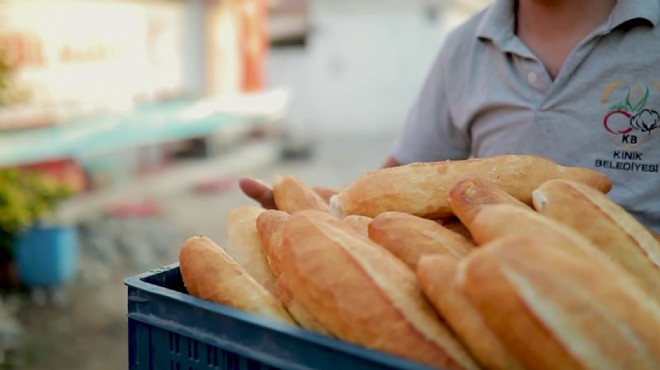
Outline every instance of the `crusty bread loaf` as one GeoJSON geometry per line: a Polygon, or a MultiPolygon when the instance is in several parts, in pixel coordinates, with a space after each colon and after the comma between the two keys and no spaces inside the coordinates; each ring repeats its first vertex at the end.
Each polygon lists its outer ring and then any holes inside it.
{"type": "Polygon", "coordinates": [[[423,256],[419,260],[416,272],[421,287],[425,295],[451,328],[484,368],[494,370],[524,370],[522,366],[495,334],[486,324],[477,310],[470,304],[456,285],[455,276],[459,260],[443,255],[436,254],[423,256]]]}
{"type": "Polygon", "coordinates": [[[473,244],[465,238],[434,221],[402,212],[392,211],[382,213],[372,219],[368,229],[369,238],[399,258],[410,268],[414,271],[420,256],[438,253],[448,255],[458,259],[465,257],[473,249],[473,244]]]}
{"type": "Polygon", "coordinates": [[[588,369],[593,370],[616,369],[660,369],[660,315],[656,305],[634,293],[638,289],[625,275],[613,273],[587,258],[578,257],[543,238],[528,234],[499,238],[475,251],[459,263],[457,282],[459,288],[488,325],[522,363],[528,369],[588,369]]]}
{"type": "Polygon", "coordinates": [[[303,307],[294,294],[289,288],[284,276],[281,275],[277,277],[276,284],[279,298],[289,313],[293,318],[301,327],[310,331],[329,336],[333,335],[309,312],[303,307]]]}
{"type": "Polygon", "coordinates": [[[343,218],[342,221],[357,231],[362,235],[368,238],[369,236],[368,231],[369,225],[373,219],[367,216],[355,215],[350,215],[343,218]]]}
{"type": "Polygon", "coordinates": [[[195,236],[186,240],[180,249],[179,258],[180,270],[185,287],[191,295],[203,299],[244,311],[257,314],[290,324],[297,325],[282,305],[280,301],[253,278],[247,271],[219,246],[209,238],[202,236],[195,236]]]}
{"type": "Polygon", "coordinates": [[[660,242],[641,224],[630,214],[603,194],[588,186],[573,181],[561,180],[554,180],[544,183],[534,191],[534,205],[538,212],[577,230],[621,266],[635,276],[649,293],[660,303],[660,242]]]}
{"type": "Polygon", "coordinates": [[[277,259],[279,254],[274,252],[282,245],[284,226],[286,222],[290,217],[290,214],[284,211],[276,210],[266,210],[258,215],[256,222],[256,228],[258,236],[261,242],[262,249],[267,262],[273,275],[277,278],[280,273],[281,267],[281,262],[277,259]]]}
{"type": "Polygon", "coordinates": [[[611,271],[615,275],[627,275],[631,282],[641,288],[642,296],[638,299],[653,300],[653,294],[645,288],[636,275],[629,272],[578,231],[551,218],[545,216],[531,209],[526,209],[509,204],[496,204],[482,209],[474,218],[470,226],[474,231],[476,244],[483,246],[499,238],[520,235],[532,235],[542,238],[555,248],[559,248],[578,257],[587,258],[593,263],[611,271]]]}
{"type": "Polygon", "coordinates": [[[372,217],[387,211],[399,211],[429,218],[442,218],[453,214],[447,199],[450,187],[459,179],[467,175],[480,176],[497,184],[498,187],[526,204],[531,204],[531,194],[534,189],[547,180],[554,178],[562,178],[571,179],[586,183],[606,193],[612,187],[608,177],[602,173],[591,169],[561,166],[551,160],[536,156],[526,155],[502,155],[488,158],[424,163],[415,163],[402,166],[380,169],[366,173],[336,195],[332,197],[330,213],[342,217],[352,214],[359,214],[372,217]]]}
{"type": "Polygon", "coordinates": [[[256,222],[259,215],[265,211],[265,209],[254,205],[238,206],[230,210],[225,219],[226,247],[227,253],[237,262],[260,284],[272,294],[276,294],[275,283],[275,279],[264,253],[263,246],[257,231],[256,222]]]}
{"type": "Polygon", "coordinates": [[[477,176],[465,176],[452,185],[448,194],[448,202],[453,212],[456,216],[464,224],[469,224],[479,210],[486,206],[505,203],[527,208],[531,207],[501,189],[493,182],[485,178],[477,176]]]}
{"type": "Polygon", "coordinates": [[[296,177],[287,175],[277,175],[274,177],[273,192],[273,196],[275,203],[277,209],[290,213],[294,213],[301,210],[312,209],[328,212],[330,207],[327,202],[309,186],[296,177]]]}
{"type": "Polygon", "coordinates": [[[333,334],[340,339],[399,356],[432,366],[448,369],[474,369],[478,366],[446,326],[442,324],[436,313],[423,296],[414,273],[395,257],[336,218],[324,212],[310,210],[294,213],[286,225],[281,259],[288,261],[283,265],[282,272],[290,289],[297,297],[302,306],[333,334]]]}
{"type": "Polygon", "coordinates": [[[291,292],[286,283],[286,279],[281,274],[281,266],[283,262],[278,258],[282,255],[279,251],[282,245],[285,225],[290,218],[290,214],[286,212],[278,210],[266,210],[259,215],[256,222],[257,231],[262,243],[263,250],[275,278],[275,287],[277,296],[290,314],[299,325],[304,328],[322,334],[329,335],[329,333],[316,319],[301,306],[293,292],[291,292]]]}

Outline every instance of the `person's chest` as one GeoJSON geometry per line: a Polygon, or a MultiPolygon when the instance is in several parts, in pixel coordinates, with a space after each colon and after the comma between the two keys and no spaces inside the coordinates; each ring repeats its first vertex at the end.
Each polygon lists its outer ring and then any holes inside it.
{"type": "Polygon", "coordinates": [[[656,169],[660,159],[660,92],[660,37],[647,29],[639,27],[628,32],[615,32],[604,37],[597,37],[572,51],[556,78],[552,80],[545,68],[538,60],[485,47],[474,54],[466,73],[447,76],[448,98],[452,121],[471,138],[473,155],[486,156],[507,153],[533,153],[550,157],[560,161],[592,167],[622,158],[647,169],[656,169]]]}

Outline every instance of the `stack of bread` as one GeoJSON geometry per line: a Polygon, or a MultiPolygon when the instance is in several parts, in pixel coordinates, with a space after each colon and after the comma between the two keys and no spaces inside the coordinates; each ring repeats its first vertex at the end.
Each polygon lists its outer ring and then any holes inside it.
{"type": "Polygon", "coordinates": [[[414,164],[369,172],[339,191],[311,187],[292,176],[276,176],[273,188],[277,209],[267,210],[251,204],[232,209],[225,222],[227,239],[219,245],[204,236],[191,237],[181,248],[179,262],[184,283],[191,295],[284,322],[324,335],[442,369],[660,369],[660,244],[654,234],[606,196],[612,185],[606,175],[589,169],[561,166],[545,158],[523,155],[508,155],[489,158],[414,164]]]}

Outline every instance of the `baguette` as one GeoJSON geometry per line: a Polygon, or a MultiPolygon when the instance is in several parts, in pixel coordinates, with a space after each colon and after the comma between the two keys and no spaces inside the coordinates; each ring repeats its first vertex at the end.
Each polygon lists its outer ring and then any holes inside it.
{"type": "Polygon", "coordinates": [[[273,186],[273,196],[275,203],[277,209],[290,213],[294,213],[301,210],[312,209],[329,212],[329,205],[325,200],[310,187],[294,176],[280,175],[276,175],[273,186]]]}
{"type": "Polygon", "coordinates": [[[553,180],[545,183],[533,192],[534,205],[538,212],[577,230],[599,248],[613,260],[636,277],[648,292],[660,303],[660,243],[647,228],[641,224],[630,214],[603,194],[592,188],[583,184],[564,180],[553,180]]]}
{"type": "Polygon", "coordinates": [[[554,178],[564,178],[584,182],[606,193],[611,187],[611,182],[604,173],[585,168],[561,166],[551,160],[536,156],[526,155],[503,155],[489,158],[409,164],[401,166],[381,169],[366,173],[336,195],[331,198],[330,212],[340,217],[352,214],[357,214],[373,217],[387,211],[399,211],[427,218],[442,218],[454,215],[448,201],[448,194],[451,187],[458,180],[467,175],[480,176],[495,183],[501,189],[528,205],[532,202],[531,194],[534,189],[547,180],[554,178]]]}
{"type": "Polygon", "coordinates": [[[657,306],[633,293],[638,290],[625,275],[615,274],[586,258],[579,258],[545,239],[532,235],[519,235],[497,239],[473,253],[459,264],[456,284],[488,325],[524,366],[530,369],[579,369],[583,370],[632,369],[660,369],[660,316],[657,306]]]}
{"type": "Polygon", "coordinates": [[[284,211],[276,210],[266,210],[257,216],[256,225],[257,233],[261,243],[266,260],[275,279],[280,275],[281,269],[281,262],[277,259],[279,255],[276,251],[281,246],[283,237],[284,226],[286,222],[290,218],[290,214],[284,211]]]}
{"type": "Polygon", "coordinates": [[[279,275],[276,281],[276,286],[279,297],[286,309],[296,322],[303,328],[316,333],[328,336],[332,336],[332,334],[309,312],[304,308],[291,290],[286,282],[286,277],[279,275]]]}
{"type": "Polygon", "coordinates": [[[392,211],[383,213],[373,218],[368,229],[369,238],[399,258],[410,268],[414,271],[420,256],[437,253],[447,255],[457,259],[465,257],[473,248],[473,244],[464,237],[431,220],[400,212],[392,211]]]}
{"type": "Polygon", "coordinates": [[[369,230],[369,225],[372,221],[372,218],[366,216],[356,215],[350,215],[343,218],[342,221],[353,228],[353,229],[357,231],[362,235],[368,238],[369,237],[368,228],[369,230]]]}
{"type": "Polygon", "coordinates": [[[475,369],[479,367],[450,331],[440,320],[437,314],[423,296],[414,273],[395,257],[336,218],[324,212],[310,210],[298,212],[286,223],[281,260],[286,260],[282,272],[290,289],[298,298],[303,307],[334,335],[342,340],[399,356],[428,365],[448,369],[475,369]]]}
{"type": "Polygon", "coordinates": [[[455,276],[459,260],[442,255],[428,255],[420,258],[416,272],[422,289],[425,295],[448,324],[484,368],[495,370],[520,370],[524,369],[517,359],[486,324],[478,312],[470,303],[456,286],[455,276]]]}
{"type": "Polygon", "coordinates": [[[227,253],[238,263],[260,284],[272,294],[276,294],[275,279],[264,253],[263,247],[257,230],[256,223],[258,216],[266,210],[258,206],[248,205],[234,208],[227,215],[225,220],[226,246],[227,253]]]}
{"type": "Polygon", "coordinates": [[[247,312],[253,313],[292,325],[296,324],[279,300],[254,279],[247,271],[219,246],[209,238],[202,236],[194,236],[186,240],[180,249],[179,256],[180,269],[184,285],[192,296],[247,312]]]}
{"type": "Polygon", "coordinates": [[[256,223],[257,231],[262,243],[264,253],[275,278],[275,284],[276,294],[290,314],[299,325],[305,329],[326,335],[330,335],[328,331],[308,312],[301,305],[294,294],[289,289],[285,278],[281,275],[282,261],[278,258],[281,254],[279,251],[282,245],[285,225],[291,216],[286,212],[278,210],[266,210],[258,216],[256,223]]]}
{"type": "Polygon", "coordinates": [[[610,271],[617,276],[626,275],[632,284],[642,289],[638,291],[641,300],[653,300],[654,296],[644,286],[635,275],[626,270],[583,235],[577,231],[555,220],[540,214],[530,209],[525,209],[508,204],[498,204],[483,208],[475,217],[470,225],[474,232],[475,240],[479,246],[484,246],[499,238],[524,235],[532,235],[543,239],[554,248],[560,248],[576,257],[588,259],[592,264],[597,264],[610,271]]]}
{"type": "Polygon", "coordinates": [[[460,221],[464,224],[469,224],[480,209],[493,204],[500,204],[504,203],[530,209],[530,207],[498,187],[494,182],[478,176],[465,176],[452,185],[448,194],[448,202],[453,212],[460,221]]]}

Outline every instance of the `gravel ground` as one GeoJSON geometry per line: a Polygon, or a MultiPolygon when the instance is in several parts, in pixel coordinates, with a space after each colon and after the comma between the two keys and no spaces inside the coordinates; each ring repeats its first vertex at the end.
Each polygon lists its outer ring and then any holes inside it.
{"type": "MultiPolygon", "coordinates": [[[[223,224],[226,214],[235,207],[253,203],[238,190],[235,178],[223,178],[218,191],[204,192],[189,190],[156,199],[160,210],[156,216],[143,218],[123,218],[100,216],[81,223],[79,228],[80,244],[80,272],[74,283],[55,292],[33,292],[11,297],[4,305],[9,310],[15,311],[19,320],[22,342],[18,350],[11,353],[4,365],[4,369],[39,370],[114,370],[127,368],[127,355],[126,288],[123,283],[124,278],[175,262],[179,247],[188,236],[203,234],[222,244],[225,236],[223,224]]],[[[326,139],[315,144],[309,158],[296,158],[277,161],[272,165],[247,170],[240,175],[256,176],[269,183],[277,173],[297,176],[310,185],[341,187],[366,171],[376,168],[383,162],[392,137],[384,135],[380,137],[344,139],[340,138],[326,139]]]]}

